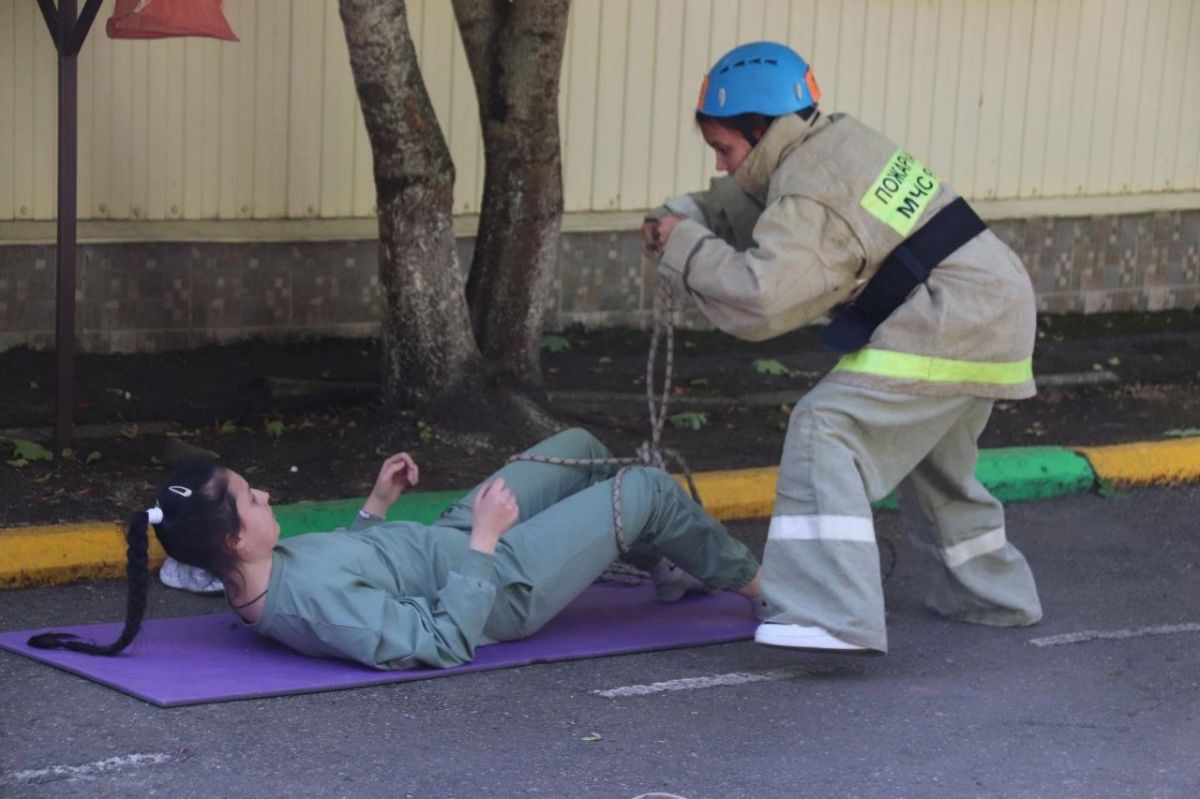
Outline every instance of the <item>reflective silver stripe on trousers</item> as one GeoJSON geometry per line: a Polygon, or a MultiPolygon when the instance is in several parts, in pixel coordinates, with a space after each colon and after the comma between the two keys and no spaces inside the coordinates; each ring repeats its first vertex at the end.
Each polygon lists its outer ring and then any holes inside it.
{"type": "Polygon", "coordinates": [[[916,548],[942,561],[950,568],[956,568],[975,558],[1003,549],[1007,544],[1004,528],[997,528],[955,545],[943,548],[937,547],[925,541],[909,537],[916,548]]]}
{"type": "Polygon", "coordinates": [[[769,527],[768,540],[833,540],[875,543],[875,533],[872,518],[831,515],[789,515],[773,517],[769,527]]]}

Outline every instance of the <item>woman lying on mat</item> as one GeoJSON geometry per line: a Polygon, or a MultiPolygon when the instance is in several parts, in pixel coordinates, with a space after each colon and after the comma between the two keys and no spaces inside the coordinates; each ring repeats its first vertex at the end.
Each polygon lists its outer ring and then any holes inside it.
{"type": "MultiPolygon", "coordinates": [[[[230,605],[250,628],[308,655],[341,657],[382,669],[405,669],[421,664],[444,668],[471,661],[476,646],[531,636],[595,580],[619,554],[613,515],[613,466],[566,466],[520,461],[509,464],[448,509],[434,525],[385,520],[386,511],[418,477],[418,467],[406,453],[385,460],[371,494],[349,529],[297,536],[283,541],[266,492],[251,487],[241,475],[210,463],[179,467],[150,510],[132,514],[127,532],[129,595],[125,628],[115,643],[100,645],[53,633],[34,636],[29,645],[111,655],[125,649],[140,628],[148,591],[147,530],[152,523],[166,552],[181,562],[209,570],[223,579],[230,605]]],[[[623,473],[620,496],[624,534],[630,562],[653,567],[659,599],[676,600],[687,590],[732,589],[755,601],[761,594],[757,560],[661,469],[636,467],[623,473]]],[[[530,454],[567,458],[609,458],[610,452],[588,432],[573,428],[530,449],[530,454]]]]}

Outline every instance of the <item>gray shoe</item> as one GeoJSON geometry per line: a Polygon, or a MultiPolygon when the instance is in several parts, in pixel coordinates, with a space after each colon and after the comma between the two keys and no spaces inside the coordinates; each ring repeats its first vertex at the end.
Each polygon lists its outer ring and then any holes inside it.
{"type": "Polygon", "coordinates": [[[701,581],[669,561],[664,559],[652,572],[657,601],[668,603],[679,601],[687,592],[703,593],[708,594],[714,590],[701,581]]]}
{"type": "Polygon", "coordinates": [[[767,600],[764,597],[760,596],[749,600],[751,604],[753,617],[759,621],[764,621],[774,614],[767,600]]]}

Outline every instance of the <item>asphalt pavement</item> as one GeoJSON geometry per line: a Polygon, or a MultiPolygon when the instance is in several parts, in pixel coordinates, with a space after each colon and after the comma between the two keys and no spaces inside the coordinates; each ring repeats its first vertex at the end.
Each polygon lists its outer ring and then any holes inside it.
{"type": "MultiPolygon", "coordinates": [[[[903,538],[896,513],[878,513],[879,532],[899,553],[897,569],[886,585],[891,653],[879,659],[818,657],[743,643],[543,665],[356,690],[163,709],[15,655],[0,653],[0,796],[164,796],[629,797],[656,790],[694,799],[733,797],[1196,797],[1200,788],[1200,485],[1137,489],[1109,498],[1090,493],[1010,505],[1008,535],[1028,556],[1039,583],[1046,619],[1033,629],[993,629],[948,622],[923,609],[922,557],[903,538]]],[[[119,619],[123,616],[124,585],[103,582],[0,592],[0,630],[119,619]]],[[[151,593],[150,617],[224,611],[223,603],[158,588],[151,593]]],[[[730,530],[760,549],[765,522],[736,522],[730,530]]]]}

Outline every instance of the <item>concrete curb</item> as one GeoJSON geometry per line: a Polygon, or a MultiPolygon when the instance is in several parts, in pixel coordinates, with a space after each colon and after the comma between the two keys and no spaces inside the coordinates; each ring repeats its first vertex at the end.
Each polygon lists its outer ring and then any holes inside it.
{"type": "MultiPolygon", "coordinates": [[[[1096,447],[1025,447],[982,450],[977,475],[993,494],[1005,502],[1047,498],[1090,490],[1100,482],[1122,487],[1200,482],[1200,436],[1175,440],[1096,447]]],[[[93,523],[0,529],[0,589],[55,585],[84,580],[120,578],[125,570],[123,531],[118,523],[93,523]]],[[[774,500],[777,467],[698,473],[694,478],[708,510],[721,521],[769,517],[774,500]]],[[[359,506],[359,498],[279,506],[276,511],[284,537],[344,526],[359,506]]],[[[462,491],[420,492],[402,496],[389,517],[432,523],[445,506],[462,495],[462,491]]],[[[151,565],[156,568],[165,555],[155,540],[151,542],[151,565]]],[[[893,497],[877,503],[877,507],[895,507],[893,497]]]]}

